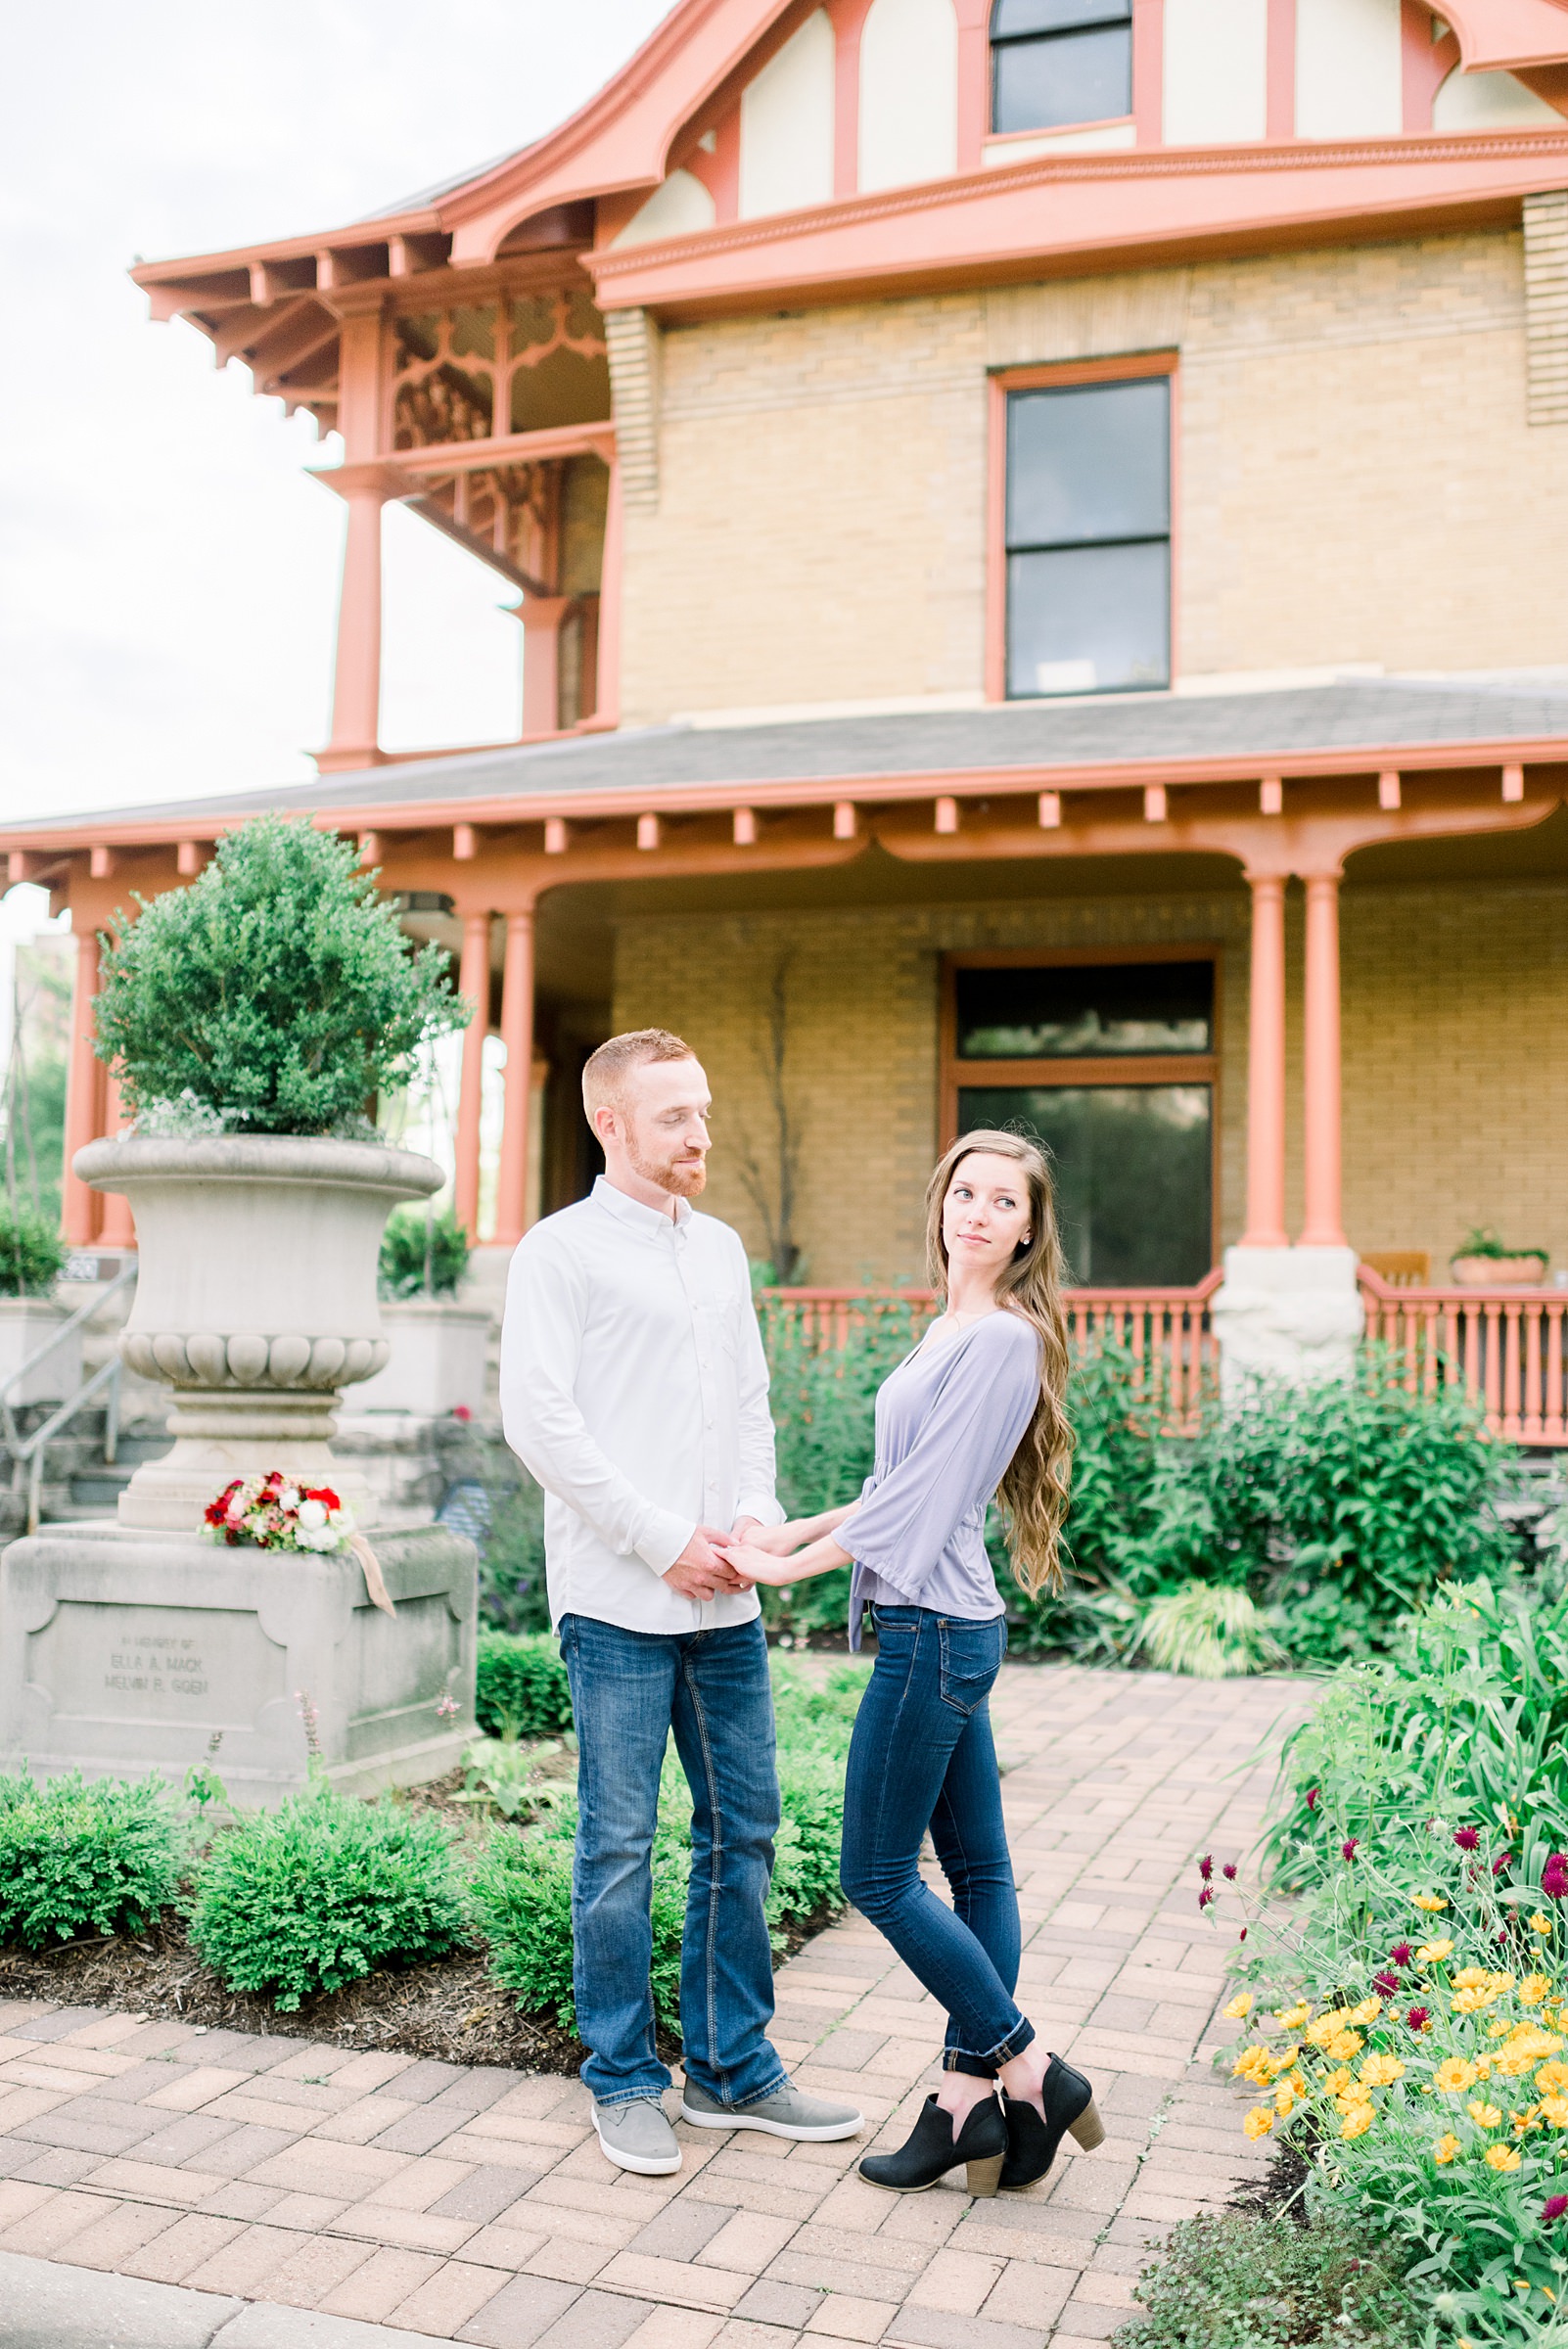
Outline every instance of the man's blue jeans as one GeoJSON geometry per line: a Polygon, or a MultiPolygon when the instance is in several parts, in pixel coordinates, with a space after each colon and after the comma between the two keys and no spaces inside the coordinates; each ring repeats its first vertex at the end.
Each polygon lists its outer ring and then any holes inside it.
{"type": "Polygon", "coordinates": [[[878,1644],[876,1666],[857,1714],[848,1766],[841,1873],[845,1894],[887,1937],[906,1965],[948,2012],[944,2068],[989,2079],[1033,2041],[1035,2031],[1014,2001],[1021,1946],[1019,1908],[1006,1835],[987,1700],[1006,1651],[1006,1621],[951,1618],[913,1605],[878,1606],[873,1609],[878,1644]],[[927,1826],[954,1901],[947,1909],[923,1882],[917,1863],[927,1826]]]}
{"type": "Polygon", "coordinates": [[[685,2071],[696,2085],[726,2104],[748,2105],[777,2090],[787,2075],[765,2033],[773,2011],[772,1956],[764,1912],[779,1816],[773,1718],[765,1643],[760,1621],[687,1635],[642,1634],[571,1613],[558,1626],[578,1738],[578,1818],[573,1890],[574,1982],[578,2034],[590,2052],[580,2074],[597,2101],[614,2103],[660,2096],[671,2080],[656,2050],[652,1990],[651,1859],[661,1771],[670,1728],[693,1796],[692,1862],[682,1946],[680,2005],[685,2071]]]}

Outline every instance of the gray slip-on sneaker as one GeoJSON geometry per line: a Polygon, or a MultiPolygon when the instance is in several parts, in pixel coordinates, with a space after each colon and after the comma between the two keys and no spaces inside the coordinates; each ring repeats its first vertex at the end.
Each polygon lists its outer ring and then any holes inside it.
{"type": "Polygon", "coordinates": [[[682,2158],[679,2145],[661,2101],[651,2097],[606,2104],[594,2102],[593,2121],[603,2153],[616,2166],[632,2173],[655,2176],[670,2174],[680,2169],[682,2158]]]}
{"type": "Polygon", "coordinates": [[[832,2142],[857,2135],[865,2126],[862,2114],[852,2106],[808,2096],[788,2080],[769,2095],[741,2107],[727,2106],[688,2080],[684,2087],[680,2117],[691,2125],[713,2129],[754,2130],[778,2137],[807,2142],[832,2142]]]}

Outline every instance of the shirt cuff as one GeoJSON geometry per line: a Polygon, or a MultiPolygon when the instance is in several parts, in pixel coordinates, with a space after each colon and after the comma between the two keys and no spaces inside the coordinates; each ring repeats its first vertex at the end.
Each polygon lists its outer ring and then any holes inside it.
{"type": "Polygon", "coordinates": [[[680,1556],[697,1528],[697,1521],[685,1519],[670,1511],[660,1509],[652,1513],[648,1531],[634,1545],[636,1553],[658,1575],[664,1576],[680,1556]]]}
{"type": "Polygon", "coordinates": [[[751,1517],[762,1526],[775,1526],[787,1522],[787,1512],[771,1494],[757,1492],[741,1495],[736,1502],[734,1518],[751,1517]]]}

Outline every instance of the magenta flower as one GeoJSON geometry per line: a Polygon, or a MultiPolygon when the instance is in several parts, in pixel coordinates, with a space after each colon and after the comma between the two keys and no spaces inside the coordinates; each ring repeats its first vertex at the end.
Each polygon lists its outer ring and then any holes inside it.
{"type": "Polygon", "coordinates": [[[1400,1987],[1400,1978],[1396,1972],[1384,1971],[1372,1976],[1373,1987],[1390,1997],[1396,1994],[1400,1987]]]}
{"type": "Polygon", "coordinates": [[[1467,1826],[1454,1830],[1453,1839],[1456,1846],[1465,1852],[1473,1852],[1478,1846],[1480,1839],[1479,1832],[1475,1827],[1467,1826]]]}
{"type": "Polygon", "coordinates": [[[1198,1867],[1201,1878],[1207,1883],[1212,1878],[1214,1864],[1212,1855],[1206,1855],[1198,1861],[1198,1867]]]}
{"type": "Polygon", "coordinates": [[[1237,1865],[1233,1864],[1224,1864],[1222,1869],[1222,1873],[1225,1880],[1232,1882],[1236,1879],[1238,1872],[1237,1865]]]}
{"type": "Polygon", "coordinates": [[[1389,1962],[1391,1966],[1402,1969],[1410,1965],[1412,1953],[1410,1944],[1407,1941],[1401,1941],[1394,1946],[1389,1955],[1389,1962]]]}
{"type": "Polygon", "coordinates": [[[1305,1799],[1306,1807],[1311,1811],[1315,1812],[1319,1801],[1320,1789],[1315,1787],[1307,1792],[1305,1799]]]}
{"type": "Polygon", "coordinates": [[[1213,1885],[1205,1884],[1198,1897],[1198,1904],[1200,1911],[1212,1904],[1216,1897],[1213,1885]]]}
{"type": "Polygon", "coordinates": [[[1542,2223],[1547,2225],[1555,2223],[1568,2212],[1568,2194],[1559,2193],[1548,2197],[1542,2210],[1542,2223]]]}
{"type": "Polygon", "coordinates": [[[1545,1897],[1560,1900],[1568,1897],[1568,1854],[1552,1853],[1547,1860],[1543,1873],[1542,1890],[1545,1897]]]}
{"type": "Polygon", "coordinates": [[[1429,2019],[1429,2009],[1423,2005],[1414,2005],[1407,2012],[1406,2021],[1409,2028],[1419,2031],[1424,2029],[1429,2019]]]}
{"type": "Polygon", "coordinates": [[[1503,1852],[1492,1865],[1492,1874],[1496,1878],[1513,1863],[1514,1855],[1509,1852],[1503,1852]]]}
{"type": "Polygon", "coordinates": [[[1243,1924],[1238,1934],[1238,1942],[1244,1942],[1248,1936],[1248,1928],[1243,1924]]]}
{"type": "Polygon", "coordinates": [[[1342,1858],[1348,1863],[1353,1861],[1358,1847],[1359,1839],[1349,1838],[1342,1845],[1342,1858]]]}

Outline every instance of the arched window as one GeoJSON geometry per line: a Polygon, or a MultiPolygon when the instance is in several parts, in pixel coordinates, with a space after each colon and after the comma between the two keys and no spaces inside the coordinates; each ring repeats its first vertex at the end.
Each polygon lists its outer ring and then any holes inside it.
{"type": "Polygon", "coordinates": [[[1131,113],[1131,0],[995,0],[992,18],[992,127],[996,133],[1049,128],[1121,117],[1131,113]]]}

